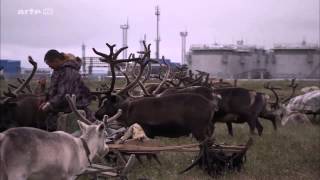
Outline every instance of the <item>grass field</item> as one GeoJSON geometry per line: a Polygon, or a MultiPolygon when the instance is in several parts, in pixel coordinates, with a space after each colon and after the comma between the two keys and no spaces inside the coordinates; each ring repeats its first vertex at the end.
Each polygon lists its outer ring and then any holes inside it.
{"type": "MultiPolygon", "coordinates": [[[[292,126],[280,127],[276,133],[269,122],[264,122],[264,132],[262,137],[254,137],[254,143],[247,153],[247,161],[243,170],[239,173],[235,173],[225,174],[217,179],[315,179],[319,179],[320,175],[320,128],[318,125],[300,126],[292,126]]],[[[197,167],[183,175],[177,174],[190,163],[195,154],[185,153],[161,153],[160,158],[162,165],[160,166],[154,161],[149,162],[146,160],[144,164],[137,164],[130,175],[129,179],[147,178],[154,179],[209,179],[211,178],[197,167]]],[[[224,125],[218,124],[216,127],[216,132],[215,136],[217,141],[221,143],[236,144],[242,144],[246,142],[249,137],[247,125],[239,125],[235,127],[235,137],[232,138],[227,135],[227,131],[224,125]]],[[[189,143],[195,140],[188,138],[170,139],[160,138],[166,144],[176,144],[189,143]]]]}
{"type": "MultiPolygon", "coordinates": [[[[217,178],[220,179],[286,179],[320,180],[320,120],[319,117],[313,124],[305,125],[294,125],[290,124],[284,127],[279,126],[278,131],[273,131],[271,121],[261,120],[264,128],[262,137],[254,136],[254,143],[247,153],[247,160],[243,170],[238,173],[228,173],[217,178]]],[[[137,163],[129,174],[129,179],[162,179],[166,180],[173,179],[210,179],[212,178],[197,167],[182,175],[177,173],[190,164],[195,154],[189,153],[161,153],[159,157],[162,164],[161,166],[154,161],[145,160],[143,164],[137,163]]],[[[217,143],[238,144],[243,144],[249,139],[249,129],[247,124],[239,125],[234,125],[234,130],[235,136],[232,137],[227,134],[227,130],[224,124],[216,124],[215,136],[217,143]]],[[[238,86],[253,89],[271,94],[262,87],[264,82],[258,81],[239,81],[238,86]]],[[[178,139],[158,138],[162,144],[182,144],[195,142],[195,140],[189,137],[183,137],[178,139]]],[[[291,93],[286,86],[290,81],[273,81],[274,84],[283,88],[279,93],[283,97],[291,93]]],[[[315,85],[320,86],[320,82],[312,81],[298,81],[299,85],[299,89],[306,86],[315,85]]],[[[92,89],[96,86],[97,82],[87,82],[92,89]]],[[[1,82],[1,91],[6,87],[6,82],[1,82]]],[[[93,104],[92,108],[96,108],[93,104]]]]}

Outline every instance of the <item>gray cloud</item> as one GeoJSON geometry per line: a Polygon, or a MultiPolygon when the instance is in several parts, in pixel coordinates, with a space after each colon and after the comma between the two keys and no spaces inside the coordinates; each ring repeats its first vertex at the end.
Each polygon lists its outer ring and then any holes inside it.
{"type": "MultiPolygon", "coordinates": [[[[311,43],[319,43],[319,0],[284,0],[280,1],[276,0],[221,0],[217,1],[207,0],[192,0],[188,1],[178,0],[135,0],[105,0],[57,0],[53,1],[45,0],[2,0],[1,5],[1,58],[19,59],[23,60],[23,65],[27,65],[26,60],[27,55],[31,54],[41,61],[47,49],[55,48],[64,51],[70,51],[78,55],[81,55],[80,46],[83,42],[90,48],[94,47],[106,51],[105,42],[116,43],[119,47],[121,43],[121,31],[119,26],[129,20],[130,27],[129,32],[129,51],[133,52],[139,49],[139,41],[146,32],[148,42],[151,42],[154,49],[155,29],[154,7],[159,3],[161,12],[160,22],[161,36],[161,54],[176,61],[180,61],[180,41],[179,32],[188,29],[187,45],[198,43],[212,43],[216,41],[222,43],[233,43],[239,39],[244,39],[249,43],[270,47],[275,43],[300,43],[304,37],[311,43]],[[22,9],[36,9],[41,10],[48,8],[53,10],[53,15],[19,15],[18,11],[22,9]]],[[[89,48],[88,55],[93,55],[89,48]]]]}

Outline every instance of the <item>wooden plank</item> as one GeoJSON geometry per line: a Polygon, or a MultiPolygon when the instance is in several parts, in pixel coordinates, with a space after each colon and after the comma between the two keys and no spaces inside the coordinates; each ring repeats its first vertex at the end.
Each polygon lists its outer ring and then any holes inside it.
{"type": "Polygon", "coordinates": [[[109,172],[101,170],[92,169],[88,168],[90,169],[86,169],[86,171],[80,175],[92,175],[90,174],[98,175],[102,174],[112,176],[117,176],[119,175],[115,172],[109,172]]]}
{"type": "MultiPolygon", "coordinates": [[[[118,151],[125,153],[133,153],[137,154],[152,153],[158,153],[162,151],[181,152],[194,152],[199,151],[199,149],[198,144],[194,144],[175,146],[149,146],[137,145],[117,144],[111,144],[110,143],[109,148],[112,152],[113,150],[118,151]]],[[[247,147],[245,146],[224,146],[218,145],[220,146],[213,146],[209,148],[213,151],[217,151],[231,152],[229,153],[236,152],[241,152],[247,149],[247,147]]]]}
{"type": "MultiPolygon", "coordinates": [[[[159,151],[152,150],[148,150],[138,151],[135,150],[131,151],[121,151],[122,153],[131,154],[143,155],[150,154],[157,154],[161,152],[159,151]]],[[[195,152],[199,151],[199,148],[185,148],[181,149],[168,150],[165,152],[195,152]]],[[[221,152],[228,153],[239,153],[244,151],[246,149],[240,150],[235,150],[229,149],[231,150],[226,149],[224,150],[213,149],[209,151],[221,152]]]]}
{"type": "Polygon", "coordinates": [[[214,145],[213,148],[217,148],[228,149],[242,149],[240,150],[247,148],[247,146],[245,145],[222,145],[224,144],[220,145],[221,144],[217,145],[214,145]]]}
{"type": "Polygon", "coordinates": [[[98,173],[98,176],[107,177],[111,177],[109,176],[113,177],[117,177],[120,176],[116,173],[110,172],[100,172],[102,173],[98,173]]]}
{"type": "MultiPolygon", "coordinates": [[[[147,155],[148,154],[157,154],[164,151],[167,152],[196,152],[200,150],[199,147],[199,143],[183,145],[169,146],[160,146],[152,140],[148,141],[130,141],[130,143],[122,144],[109,144],[109,149],[112,151],[119,152],[127,154],[147,155]]],[[[248,149],[253,143],[253,140],[250,138],[245,145],[234,145],[216,144],[212,145],[209,149],[209,151],[214,152],[222,152],[227,154],[238,153],[245,153],[248,149]]]]}
{"type": "Polygon", "coordinates": [[[115,168],[103,165],[97,164],[92,164],[90,167],[92,168],[104,170],[117,170],[115,168]]]}
{"type": "Polygon", "coordinates": [[[146,150],[151,151],[166,151],[178,149],[184,148],[193,147],[199,146],[199,144],[192,144],[176,146],[150,146],[136,145],[118,144],[108,144],[110,151],[117,150],[122,152],[125,151],[142,151],[146,150]]]}
{"type": "MultiPolygon", "coordinates": [[[[83,174],[92,174],[102,172],[108,172],[106,171],[111,172],[113,171],[111,170],[106,170],[100,169],[90,168],[91,167],[87,168],[83,174]]],[[[112,170],[115,171],[117,170],[112,170]]]]}

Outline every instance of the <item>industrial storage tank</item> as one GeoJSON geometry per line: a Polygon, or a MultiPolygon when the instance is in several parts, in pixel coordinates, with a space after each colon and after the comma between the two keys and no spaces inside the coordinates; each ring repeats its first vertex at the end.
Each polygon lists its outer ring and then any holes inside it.
{"type": "Polygon", "coordinates": [[[210,73],[211,77],[238,79],[263,79],[267,78],[280,79],[294,78],[303,79],[320,79],[320,46],[303,43],[298,45],[276,45],[271,49],[266,50],[266,49],[252,45],[247,45],[242,42],[244,41],[240,41],[234,45],[222,45],[218,44],[208,45],[192,45],[187,56],[187,61],[188,65],[191,70],[201,70],[210,73]]]}
{"type": "Polygon", "coordinates": [[[191,70],[199,70],[204,71],[209,73],[211,77],[228,78],[244,79],[259,78],[268,78],[269,76],[266,67],[265,61],[267,56],[266,52],[263,48],[252,45],[244,45],[243,41],[239,41],[236,45],[222,45],[218,44],[208,45],[195,45],[191,46],[190,50],[187,57],[187,61],[189,66],[191,70]]]}
{"type": "Polygon", "coordinates": [[[292,77],[300,79],[320,79],[320,51],[319,47],[310,45],[304,43],[298,46],[282,45],[275,45],[273,49],[271,50],[270,55],[271,64],[270,65],[269,70],[272,75],[272,77],[281,79],[286,78],[292,78],[292,77]]]}

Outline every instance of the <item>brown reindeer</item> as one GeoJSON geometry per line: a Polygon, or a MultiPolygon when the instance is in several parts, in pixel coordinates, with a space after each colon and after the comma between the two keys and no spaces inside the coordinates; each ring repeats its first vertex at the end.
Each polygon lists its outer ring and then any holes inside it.
{"type": "MultiPolygon", "coordinates": [[[[96,117],[100,119],[105,115],[113,116],[117,111],[117,110],[122,109],[124,113],[116,120],[121,124],[127,127],[135,123],[139,124],[143,129],[148,137],[163,136],[172,138],[189,135],[191,133],[199,141],[203,141],[208,139],[212,136],[214,129],[213,115],[217,109],[214,103],[201,95],[188,93],[174,94],[161,97],[144,97],[133,99],[125,99],[120,95],[126,92],[137,84],[149,59],[150,51],[150,45],[147,47],[144,42],[145,50],[142,56],[136,62],[140,64],[140,71],[136,79],[125,88],[117,92],[114,92],[114,88],[110,88],[102,105],[96,113],[96,117]]],[[[123,48],[115,53],[113,51],[113,46],[107,44],[110,49],[110,54],[108,55],[102,53],[94,50],[95,53],[103,57],[103,62],[109,63],[113,80],[111,86],[112,87],[115,82],[115,74],[113,72],[117,62],[127,62],[131,60],[116,60],[117,56],[123,48]]],[[[200,156],[205,152],[205,148],[201,151],[200,156]]]]}
{"type": "Polygon", "coordinates": [[[30,93],[20,94],[26,88],[33,77],[36,71],[37,67],[37,63],[29,56],[29,62],[33,65],[33,69],[31,73],[25,81],[21,81],[21,85],[12,91],[9,87],[9,92],[5,93],[6,97],[0,100],[0,109],[1,113],[0,126],[0,132],[5,130],[11,127],[24,126],[35,127],[39,128],[46,129],[46,125],[44,120],[47,114],[39,110],[39,106],[45,99],[45,95],[37,95],[30,93]]]}
{"type": "Polygon", "coordinates": [[[39,95],[43,95],[45,93],[46,87],[46,78],[41,78],[37,81],[37,85],[34,91],[34,94],[39,95]]]}

